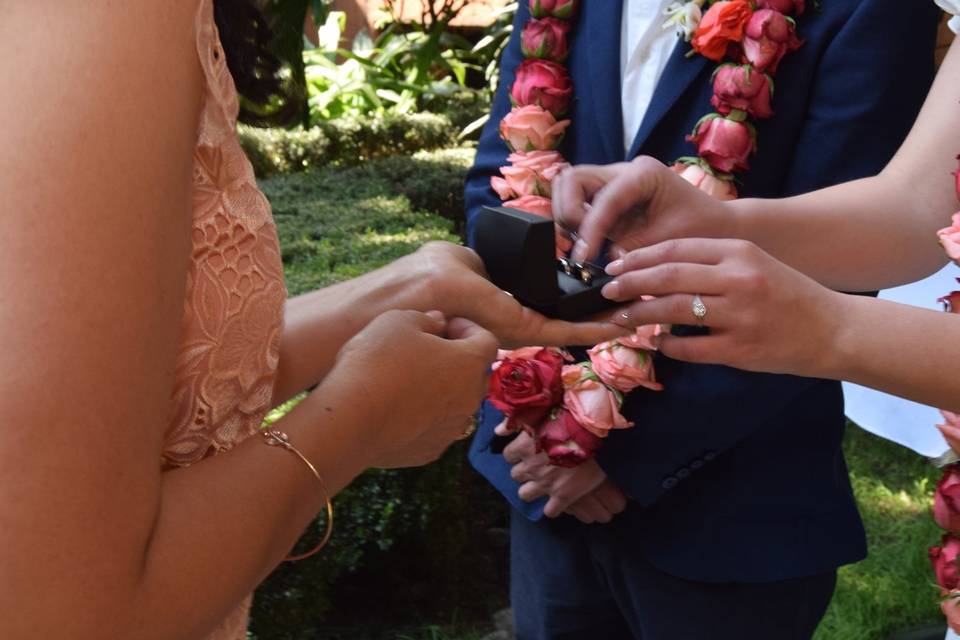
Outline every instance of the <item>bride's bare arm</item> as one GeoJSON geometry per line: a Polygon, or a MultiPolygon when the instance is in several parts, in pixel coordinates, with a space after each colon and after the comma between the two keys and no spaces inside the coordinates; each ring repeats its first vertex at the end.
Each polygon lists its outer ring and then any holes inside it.
{"type": "Polygon", "coordinates": [[[722,203],[694,189],[653,159],[645,158],[619,165],[578,167],[563,173],[555,188],[554,213],[568,228],[578,228],[583,241],[578,250],[585,255],[595,253],[605,237],[614,237],[629,250],[676,238],[738,238],[750,240],[783,261],[832,288],[848,291],[876,290],[916,280],[937,270],[947,261],[935,238],[935,231],[949,225],[951,214],[959,208],[951,172],[957,168],[956,156],[960,149],[960,131],[954,124],[960,115],[960,43],[953,43],[915,125],[896,156],[880,175],[791,198],[778,200],[748,199],[722,203]],[[584,201],[593,203],[589,211],[583,208],[584,201]]]}
{"type": "MultiPolygon", "coordinates": [[[[0,216],[0,416],[0,638],[203,638],[281,559],[321,504],[315,480],[295,456],[253,440],[183,470],[162,473],[159,462],[170,406],[190,247],[192,162],[202,81],[192,27],[197,1],[40,1],[4,3],[0,31],[0,190],[4,215],[0,216]]],[[[366,466],[422,463],[436,456],[463,426],[482,394],[484,372],[496,350],[492,337],[470,324],[443,322],[415,312],[394,312],[372,323],[343,349],[328,378],[280,424],[324,475],[329,490],[334,493],[366,466]],[[407,374],[419,382],[414,388],[404,384],[407,374]]]]}

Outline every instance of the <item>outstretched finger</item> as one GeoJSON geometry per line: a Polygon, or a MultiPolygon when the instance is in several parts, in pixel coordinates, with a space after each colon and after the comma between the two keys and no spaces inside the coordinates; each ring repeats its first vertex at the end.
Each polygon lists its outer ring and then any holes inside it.
{"type": "Polygon", "coordinates": [[[699,238],[685,238],[669,240],[631,251],[621,258],[607,265],[606,271],[609,275],[618,276],[624,273],[671,263],[686,263],[708,265],[717,265],[744,245],[744,241],[738,240],[699,238]]]}
{"type": "Polygon", "coordinates": [[[720,269],[707,265],[684,263],[669,263],[624,273],[603,287],[602,293],[607,299],[619,302],[638,300],[643,296],[662,296],[676,293],[699,294],[722,294],[726,292],[725,279],[720,269]]]}

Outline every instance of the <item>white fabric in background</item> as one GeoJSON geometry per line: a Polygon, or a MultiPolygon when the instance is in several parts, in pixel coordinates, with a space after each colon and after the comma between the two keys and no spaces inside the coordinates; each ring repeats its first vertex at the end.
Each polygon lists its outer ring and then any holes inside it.
{"type": "Polygon", "coordinates": [[[960,635],[955,634],[952,630],[948,630],[945,640],[960,640],[960,635]]]}
{"type": "Polygon", "coordinates": [[[679,39],[674,28],[662,29],[667,19],[663,12],[672,0],[624,0],[621,24],[621,91],[625,153],[630,148],[643,120],[665,67],[679,39]]]}
{"type": "MultiPolygon", "coordinates": [[[[942,417],[936,409],[854,384],[843,382],[847,416],[861,427],[877,435],[907,447],[926,457],[937,457],[949,448],[935,425],[942,422],[942,417]]],[[[960,273],[956,265],[952,264],[925,280],[882,292],[880,298],[914,306],[943,310],[937,299],[958,288],[956,280],[960,273]]],[[[904,367],[910,366],[910,353],[903,355],[904,367]]],[[[895,348],[896,340],[891,340],[891,348],[895,348]]]]}
{"type": "Polygon", "coordinates": [[[960,17],[957,17],[960,12],[960,0],[935,0],[936,4],[941,8],[954,16],[949,23],[949,27],[956,33],[960,33],[960,17]]]}

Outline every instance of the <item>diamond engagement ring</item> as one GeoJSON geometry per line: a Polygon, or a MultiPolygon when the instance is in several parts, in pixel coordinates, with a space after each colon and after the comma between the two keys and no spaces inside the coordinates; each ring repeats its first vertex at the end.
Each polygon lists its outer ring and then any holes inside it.
{"type": "Polygon", "coordinates": [[[699,294],[695,294],[693,298],[691,309],[693,314],[697,320],[698,325],[702,326],[703,320],[706,316],[708,311],[699,294]]]}

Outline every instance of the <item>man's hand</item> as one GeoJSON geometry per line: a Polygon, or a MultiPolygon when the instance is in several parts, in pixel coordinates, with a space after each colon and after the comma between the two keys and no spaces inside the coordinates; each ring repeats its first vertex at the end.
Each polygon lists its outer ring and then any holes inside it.
{"type": "MultiPolygon", "coordinates": [[[[588,524],[596,522],[606,523],[626,508],[626,498],[595,461],[591,460],[575,468],[552,467],[545,452],[537,453],[534,441],[527,433],[521,433],[504,451],[503,456],[513,467],[511,473],[512,478],[522,485],[517,493],[523,501],[531,502],[543,496],[549,497],[543,513],[550,518],[556,518],[565,512],[588,524]]],[[[502,425],[498,429],[498,433],[502,432],[502,425]]]]}

